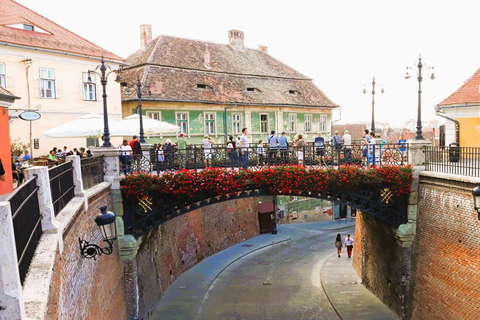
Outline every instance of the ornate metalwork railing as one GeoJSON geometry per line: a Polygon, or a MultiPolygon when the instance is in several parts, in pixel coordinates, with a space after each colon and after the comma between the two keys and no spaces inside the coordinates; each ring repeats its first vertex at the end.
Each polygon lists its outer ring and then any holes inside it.
{"type": "Polygon", "coordinates": [[[425,157],[425,162],[426,170],[429,171],[446,173],[469,176],[480,177],[480,148],[476,147],[467,147],[452,146],[448,147],[424,147],[425,157]]]}
{"type": "Polygon", "coordinates": [[[121,156],[122,170],[125,174],[140,171],[149,172],[153,171],[159,174],[165,171],[172,171],[184,169],[193,169],[197,170],[209,167],[217,167],[237,169],[242,168],[261,168],[265,166],[290,165],[299,165],[320,168],[333,167],[341,165],[350,164],[361,166],[367,166],[368,154],[372,154],[372,163],[377,166],[392,165],[404,165],[408,163],[408,146],[400,146],[396,144],[381,144],[368,147],[357,144],[337,149],[329,145],[322,148],[316,148],[312,143],[304,147],[294,147],[290,146],[285,149],[275,149],[252,147],[248,147],[248,157],[240,148],[230,149],[224,146],[213,146],[210,150],[198,145],[191,145],[184,149],[171,148],[167,150],[157,149],[151,149],[149,157],[132,155],[130,158],[121,156]]]}
{"type": "Polygon", "coordinates": [[[104,156],[93,156],[95,157],[83,158],[81,160],[81,171],[84,189],[88,189],[104,181],[104,156]]]}
{"type": "Polygon", "coordinates": [[[14,233],[20,278],[21,283],[23,284],[31,262],[42,234],[41,217],[38,200],[38,187],[36,184],[37,177],[35,176],[28,180],[18,188],[5,201],[9,201],[12,213],[14,233]]]}
{"type": "Polygon", "coordinates": [[[73,171],[73,167],[72,162],[65,162],[65,163],[51,168],[48,170],[49,174],[50,184],[51,193],[55,216],[59,215],[58,214],[74,196],[74,188],[73,171]]]}

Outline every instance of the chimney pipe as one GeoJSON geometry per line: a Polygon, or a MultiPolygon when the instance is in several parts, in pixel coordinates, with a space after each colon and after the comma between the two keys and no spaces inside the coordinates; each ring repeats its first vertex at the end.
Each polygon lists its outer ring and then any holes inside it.
{"type": "Polygon", "coordinates": [[[152,29],[151,25],[146,24],[142,24],[140,27],[140,48],[143,49],[148,43],[152,41],[152,29]]]}
{"type": "Polygon", "coordinates": [[[265,46],[259,45],[259,49],[264,52],[268,54],[268,46],[265,46]]]}
{"type": "Polygon", "coordinates": [[[244,48],[244,32],[239,30],[230,30],[229,33],[229,43],[231,47],[235,50],[243,50],[244,48]]]}

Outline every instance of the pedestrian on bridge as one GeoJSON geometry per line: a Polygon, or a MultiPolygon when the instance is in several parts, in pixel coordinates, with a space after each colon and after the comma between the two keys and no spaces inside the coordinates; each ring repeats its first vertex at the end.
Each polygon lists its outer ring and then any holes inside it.
{"type": "Polygon", "coordinates": [[[351,258],[352,252],[353,247],[354,239],[350,237],[350,234],[348,234],[346,239],[345,240],[345,245],[347,249],[347,252],[348,258],[351,258]]]}
{"type": "Polygon", "coordinates": [[[337,249],[337,251],[338,257],[341,257],[341,252],[343,245],[343,240],[340,234],[337,234],[335,242],[335,246],[337,249]]]}

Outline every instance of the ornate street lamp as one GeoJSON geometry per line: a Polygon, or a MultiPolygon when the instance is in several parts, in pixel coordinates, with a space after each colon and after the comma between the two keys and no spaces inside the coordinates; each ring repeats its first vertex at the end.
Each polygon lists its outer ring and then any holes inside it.
{"type": "MultiPolygon", "coordinates": [[[[141,143],[145,143],[143,124],[142,105],[141,101],[142,97],[142,90],[143,88],[147,88],[151,87],[141,83],[139,78],[137,78],[137,96],[139,101],[137,111],[139,115],[140,122],[139,141],[141,143]]],[[[149,88],[148,95],[151,95],[151,92],[149,88]]]]}
{"type": "MultiPolygon", "coordinates": [[[[423,79],[421,74],[423,65],[422,63],[421,54],[419,57],[419,61],[417,65],[414,65],[414,67],[418,67],[418,75],[417,79],[419,84],[418,91],[418,101],[417,122],[417,128],[415,140],[423,140],[422,130],[421,111],[421,94],[422,92],[421,87],[421,83],[423,79]]],[[[430,77],[431,81],[435,79],[434,73],[433,71],[434,67],[429,67],[425,65],[428,69],[432,69],[432,73],[430,77]]],[[[409,72],[408,74],[408,69],[413,69],[413,67],[406,66],[407,70],[405,77],[405,79],[409,79],[410,77],[409,72]]]]}
{"type": "Polygon", "coordinates": [[[109,245],[103,248],[97,245],[93,244],[79,238],[80,250],[83,258],[92,259],[96,260],[96,255],[100,256],[101,254],[110,255],[113,251],[113,243],[117,238],[117,233],[115,219],[116,221],[116,216],[114,212],[107,211],[107,206],[103,206],[99,208],[101,212],[95,219],[95,221],[100,230],[103,240],[109,245]]]}
{"type": "Polygon", "coordinates": [[[121,70],[112,70],[110,66],[105,65],[103,55],[101,59],[101,64],[96,67],[95,70],[88,70],[88,81],[91,81],[91,77],[90,74],[93,73],[97,74],[100,78],[103,89],[103,103],[104,125],[104,133],[103,138],[104,142],[102,147],[111,147],[109,127],[108,126],[108,119],[107,100],[106,87],[108,75],[113,72],[117,73],[116,82],[120,82],[120,77],[118,73],[121,70]],[[107,68],[111,70],[107,74],[107,68]],[[96,71],[100,69],[100,73],[96,71]]]}
{"type": "MultiPolygon", "coordinates": [[[[375,81],[375,77],[373,77],[372,86],[372,113],[371,128],[371,132],[375,132],[374,112],[375,98],[374,100],[375,94],[375,86],[376,82],[375,81]]],[[[364,85],[363,93],[366,94],[367,92],[364,85]]],[[[384,91],[383,86],[382,87],[381,92],[383,95],[384,91]]]]}
{"type": "Polygon", "coordinates": [[[476,209],[478,216],[479,221],[480,219],[480,185],[476,187],[472,190],[472,191],[474,206],[475,211],[476,209]]]}

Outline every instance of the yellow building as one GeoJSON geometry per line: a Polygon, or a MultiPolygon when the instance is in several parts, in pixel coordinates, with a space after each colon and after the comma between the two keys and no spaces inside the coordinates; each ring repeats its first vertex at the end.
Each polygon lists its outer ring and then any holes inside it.
{"type": "MultiPolygon", "coordinates": [[[[10,111],[10,131],[12,140],[18,139],[24,143],[32,142],[32,156],[46,155],[54,147],[66,146],[70,149],[82,147],[87,147],[87,139],[75,138],[67,138],[56,139],[42,138],[42,132],[65,123],[92,112],[103,114],[102,89],[99,77],[93,74],[88,78],[88,70],[93,70],[99,65],[102,55],[111,69],[116,69],[124,62],[122,58],[103,49],[34,12],[11,0],[0,0],[0,86],[21,98],[10,111]],[[26,110],[37,110],[42,117],[35,121],[24,121],[17,116],[26,110]]],[[[121,120],[120,86],[114,82],[115,73],[108,78],[107,92],[108,100],[108,114],[111,119],[121,120]]],[[[114,145],[120,144],[121,138],[111,139],[114,145]]]]}
{"type": "Polygon", "coordinates": [[[445,124],[445,145],[456,142],[462,147],[480,147],[480,95],[479,91],[480,81],[480,69],[458,89],[447,98],[438,104],[435,108],[438,115],[446,119],[445,124]]]}

